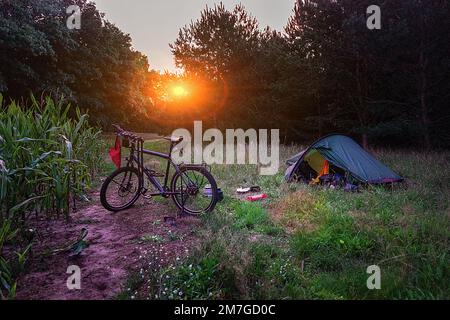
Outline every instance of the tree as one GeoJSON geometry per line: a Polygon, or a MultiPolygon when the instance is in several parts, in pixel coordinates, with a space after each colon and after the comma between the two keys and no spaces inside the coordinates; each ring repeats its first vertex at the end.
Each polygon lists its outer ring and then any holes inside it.
{"type": "Polygon", "coordinates": [[[7,0],[0,2],[0,63],[3,67],[0,71],[0,89],[8,99],[17,99],[26,97],[33,93],[38,96],[44,93],[58,98],[62,97],[86,110],[100,123],[106,126],[113,120],[128,124],[145,121],[147,110],[151,107],[150,100],[142,94],[147,84],[148,61],[145,56],[131,48],[131,38],[112,24],[104,20],[103,15],[96,9],[95,4],[86,0],[43,0],[39,1],[23,0],[16,1],[7,0]],[[69,30],[66,25],[67,14],[65,9],[74,3],[80,7],[82,15],[82,26],[80,30],[69,30]]]}
{"type": "Polygon", "coordinates": [[[229,75],[243,67],[246,68],[253,59],[252,54],[258,45],[258,39],[259,33],[257,20],[250,16],[242,5],[238,5],[231,11],[226,10],[222,2],[212,8],[207,7],[201,13],[200,19],[181,29],[175,42],[170,45],[177,66],[184,69],[188,73],[207,75],[212,79],[218,80],[229,75]]]}
{"type": "Polygon", "coordinates": [[[228,11],[222,3],[211,8],[206,7],[198,20],[181,29],[177,39],[171,46],[177,66],[184,69],[186,74],[206,77],[215,83],[216,93],[212,99],[211,105],[214,110],[214,125],[219,126],[217,120],[231,124],[239,125],[241,119],[249,119],[245,114],[247,112],[243,105],[246,99],[253,94],[253,70],[256,60],[260,33],[256,19],[250,16],[242,5],[237,5],[232,11],[228,11]]]}
{"type": "Polygon", "coordinates": [[[360,0],[356,1],[344,0],[317,0],[315,1],[297,1],[293,14],[286,28],[292,54],[297,56],[298,64],[306,67],[305,71],[310,75],[311,81],[310,91],[315,93],[318,108],[311,118],[330,123],[327,128],[361,135],[363,143],[367,147],[368,138],[408,143],[419,135],[422,145],[428,149],[431,145],[431,133],[435,124],[430,118],[432,114],[438,114],[439,120],[446,113],[441,100],[434,108],[438,113],[431,112],[431,100],[436,101],[448,88],[445,81],[448,77],[448,37],[444,30],[448,29],[448,4],[441,1],[418,1],[398,2],[390,1],[379,3],[382,15],[382,30],[369,30],[366,26],[366,9],[373,1],[360,0]],[[429,86],[430,80],[435,84],[429,86]]]}
{"type": "Polygon", "coordinates": [[[399,14],[404,22],[402,37],[402,47],[398,49],[404,62],[400,64],[402,68],[400,73],[404,75],[401,80],[407,86],[408,92],[404,95],[409,106],[410,121],[414,124],[415,131],[419,136],[419,140],[424,148],[429,149],[434,145],[438,146],[450,141],[447,128],[450,117],[450,111],[448,107],[448,100],[450,92],[450,59],[449,55],[450,47],[448,32],[450,25],[448,18],[450,14],[450,5],[448,1],[431,1],[416,0],[401,3],[399,14]]]}

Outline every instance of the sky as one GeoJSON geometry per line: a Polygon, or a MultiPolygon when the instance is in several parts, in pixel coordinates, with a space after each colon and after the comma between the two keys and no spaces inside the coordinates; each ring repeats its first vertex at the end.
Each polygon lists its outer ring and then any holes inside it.
{"type": "MultiPolygon", "coordinates": [[[[131,35],[133,47],[148,56],[150,68],[162,71],[167,70],[173,72],[177,71],[168,45],[177,39],[179,29],[200,17],[200,13],[207,5],[211,7],[221,0],[94,0],[100,12],[104,12],[106,19],[112,22],[124,32],[131,35]]],[[[231,10],[237,3],[242,3],[246,8],[259,22],[261,28],[268,26],[274,29],[281,31],[286,24],[294,6],[295,0],[223,0],[225,7],[231,10]]]]}

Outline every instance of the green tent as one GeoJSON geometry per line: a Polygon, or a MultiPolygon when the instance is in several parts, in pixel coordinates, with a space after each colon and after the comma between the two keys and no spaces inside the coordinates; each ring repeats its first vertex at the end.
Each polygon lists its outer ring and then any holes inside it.
{"type": "Polygon", "coordinates": [[[286,162],[290,165],[285,174],[286,180],[292,181],[300,169],[302,164],[305,163],[319,175],[326,159],[331,165],[336,167],[361,183],[378,184],[403,181],[401,177],[376,159],[351,138],[345,135],[333,134],[324,137],[318,140],[305,150],[294,156],[286,162]]]}

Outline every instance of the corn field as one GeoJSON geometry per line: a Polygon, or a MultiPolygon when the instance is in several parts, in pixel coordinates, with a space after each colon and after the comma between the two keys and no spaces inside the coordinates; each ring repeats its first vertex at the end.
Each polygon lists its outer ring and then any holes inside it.
{"type": "Polygon", "coordinates": [[[30,106],[19,105],[14,101],[5,106],[0,95],[0,263],[0,298],[13,297],[15,291],[14,276],[23,266],[31,243],[16,245],[22,242],[27,223],[33,216],[45,215],[49,218],[64,216],[68,217],[71,205],[76,199],[86,199],[85,193],[103,161],[102,154],[104,146],[100,137],[101,131],[89,125],[87,114],[82,114],[79,109],[48,98],[38,101],[32,96],[30,106]],[[22,247],[16,254],[6,254],[3,247],[7,244],[14,244],[13,247],[22,247]]]}

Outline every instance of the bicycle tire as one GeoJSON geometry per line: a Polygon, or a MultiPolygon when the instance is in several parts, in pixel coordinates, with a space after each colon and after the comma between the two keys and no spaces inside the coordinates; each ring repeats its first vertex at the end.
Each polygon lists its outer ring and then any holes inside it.
{"type": "Polygon", "coordinates": [[[175,173],[171,181],[171,188],[172,192],[176,192],[176,185],[177,181],[182,175],[188,171],[196,171],[200,173],[205,176],[211,187],[211,201],[209,205],[203,210],[192,210],[187,207],[180,202],[176,194],[172,194],[172,199],[177,207],[185,213],[196,216],[204,213],[208,213],[212,211],[215,207],[218,201],[217,184],[214,178],[211,173],[204,168],[199,166],[188,166],[180,168],[180,172],[175,173]]]}
{"type": "Polygon", "coordinates": [[[130,167],[122,167],[115,171],[109,176],[107,177],[102,185],[100,192],[100,201],[104,208],[110,211],[115,212],[121,211],[130,208],[138,199],[141,193],[143,184],[142,178],[139,178],[139,172],[136,168],[130,167]],[[138,178],[138,186],[133,197],[125,204],[121,206],[115,206],[110,204],[107,198],[107,194],[108,188],[115,177],[124,172],[129,172],[130,175],[135,174],[138,178]]]}

